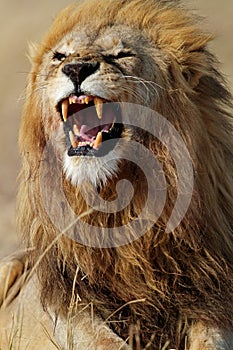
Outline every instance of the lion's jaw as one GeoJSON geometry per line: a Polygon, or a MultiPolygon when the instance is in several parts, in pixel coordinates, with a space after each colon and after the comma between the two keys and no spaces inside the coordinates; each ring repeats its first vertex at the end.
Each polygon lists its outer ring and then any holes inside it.
{"type": "MultiPolygon", "coordinates": [[[[48,103],[45,107],[51,109],[51,115],[56,117],[49,123],[54,125],[50,130],[55,130],[56,138],[55,146],[59,151],[65,174],[74,186],[89,180],[94,186],[105,184],[108,179],[117,174],[120,160],[124,154],[124,148],[118,144],[117,140],[126,136],[125,128],[121,121],[121,113],[118,109],[117,102],[127,102],[150,105],[154,99],[155,89],[151,94],[145,82],[154,78],[146,73],[142,76],[143,71],[156,73],[156,64],[145,55],[146,49],[134,44],[139,34],[121,26],[105,30],[94,39],[89,37],[87,28],[74,30],[52,48],[44,59],[42,76],[47,76],[45,95],[48,103]]],[[[144,38],[141,45],[145,44],[144,38]]]]}
{"type": "Polygon", "coordinates": [[[78,157],[74,157],[72,158],[67,155],[67,152],[65,152],[64,157],[64,164],[63,168],[66,178],[70,180],[73,186],[81,186],[85,182],[90,182],[95,187],[107,184],[107,180],[113,176],[117,175],[118,170],[118,166],[119,160],[115,159],[117,158],[119,159],[120,154],[115,150],[114,150],[105,156],[100,158],[96,158],[78,157]]]}

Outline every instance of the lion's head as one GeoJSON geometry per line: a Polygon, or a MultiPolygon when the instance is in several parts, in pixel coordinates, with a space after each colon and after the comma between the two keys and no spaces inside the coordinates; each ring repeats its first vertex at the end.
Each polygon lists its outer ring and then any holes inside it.
{"type": "MultiPolygon", "coordinates": [[[[232,160],[233,152],[231,97],[218,70],[216,60],[206,47],[211,37],[200,30],[195,19],[175,1],[137,0],[108,1],[87,0],[77,2],[63,11],[56,20],[42,44],[35,50],[20,135],[20,147],[23,158],[20,193],[19,224],[28,245],[36,248],[32,255],[33,264],[49,246],[38,268],[42,289],[42,301],[65,313],[69,304],[74,276],[79,268],[76,288],[81,297],[88,302],[92,301],[105,318],[113,312],[114,319],[126,322],[111,324],[123,337],[127,337],[127,325],[141,319],[142,345],[152,340],[163,345],[169,339],[179,346],[184,339],[188,325],[198,319],[211,324],[233,325],[233,317],[231,311],[233,288],[231,280],[233,271],[233,216],[232,211],[233,199],[232,160]],[[67,215],[63,202],[54,189],[58,182],[74,214],[83,216],[81,220],[95,228],[118,228],[135,220],[145,206],[148,184],[141,168],[124,158],[126,149],[133,151],[132,142],[136,142],[148,148],[160,162],[166,183],[167,196],[159,217],[141,238],[128,230],[120,234],[133,235],[126,245],[116,244],[113,248],[99,244],[97,248],[91,244],[91,235],[87,237],[88,247],[64,236],[60,237],[56,222],[67,215]],[[160,114],[171,124],[184,142],[192,162],[194,183],[189,208],[177,227],[168,233],[166,226],[178,196],[179,172],[169,149],[146,128],[142,107],[141,127],[128,125],[124,121],[124,104],[142,106],[160,114]],[[98,211],[83,199],[82,186],[92,197],[93,187],[105,201],[113,201],[117,198],[116,186],[119,180],[127,178],[134,188],[134,195],[130,203],[117,212],[98,211]],[[48,204],[44,204],[44,186],[49,197],[48,204]],[[56,179],[56,173],[62,173],[61,178],[56,179]],[[143,303],[131,302],[143,299],[143,303]],[[51,279],[57,282],[51,286],[51,279]]],[[[79,227],[75,231],[75,238],[89,233],[79,227]]],[[[157,185],[160,172],[154,171],[154,181],[157,185]]],[[[160,205],[154,201],[154,212],[160,205]]]]}

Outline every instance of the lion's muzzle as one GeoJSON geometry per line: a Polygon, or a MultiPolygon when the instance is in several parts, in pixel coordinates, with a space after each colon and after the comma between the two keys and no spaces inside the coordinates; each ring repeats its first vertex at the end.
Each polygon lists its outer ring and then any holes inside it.
{"type": "Polygon", "coordinates": [[[99,97],[87,95],[75,95],[73,94],[59,103],[58,108],[60,112],[64,127],[64,131],[66,136],[66,141],[68,148],[68,156],[103,156],[112,150],[115,146],[117,141],[121,136],[123,130],[123,126],[121,123],[121,109],[117,103],[111,103],[99,97]]]}
{"type": "Polygon", "coordinates": [[[74,85],[76,91],[80,92],[80,86],[83,81],[89,76],[96,72],[96,71],[99,67],[99,63],[97,62],[90,62],[92,63],[86,62],[78,62],[74,63],[71,63],[67,64],[62,68],[62,72],[70,78],[74,85]]]}

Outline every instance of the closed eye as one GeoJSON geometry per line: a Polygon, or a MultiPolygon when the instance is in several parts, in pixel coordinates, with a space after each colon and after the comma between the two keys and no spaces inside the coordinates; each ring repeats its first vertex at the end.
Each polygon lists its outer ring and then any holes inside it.
{"type": "Polygon", "coordinates": [[[57,52],[54,52],[53,56],[53,60],[64,61],[66,59],[66,55],[62,53],[55,51],[57,52]]]}
{"type": "Polygon", "coordinates": [[[106,56],[106,58],[111,60],[115,60],[123,58],[129,58],[137,56],[135,55],[137,54],[127,51],[122,51],[116,54],[110,54],[106,56]]]}

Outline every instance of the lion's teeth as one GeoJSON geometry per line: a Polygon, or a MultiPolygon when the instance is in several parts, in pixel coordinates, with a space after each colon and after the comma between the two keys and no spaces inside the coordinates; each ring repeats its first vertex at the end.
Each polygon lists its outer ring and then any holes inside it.
{"type": "Polygon", "coordinates": [[[101,99],[97,97],[95,97],[94,100],[94,102],[96,110],[97,115],[99,119],[102,119],[103,107],[103,103],[102,99],[101,99]]]}
{"type": "Polygon", "coordinates": [[[69,104],[73,104],[77,103],[78,98],[76,97],[78,96],[70,96],[69,99],[69,104]]]}
{"type": "Polygon", "coordinates": [[[68,111],[69,102],[68,99],[67,99],[63,101],[62,104],[62,115],[63,119],[66,123],[67,119],[68,111]]]}
{"type": "Polygon", "coordinates": [[[102,141],[102,132],[100,132],[98,133],[93,145],[93,148],[97,148],[101,145],[102,141]]]}
{"type": "Polygon", "coordinates": [[[70,129],[69,134],[69,135],[72,147],[75,148],[78,146],[78,143],[72,131],[70,129]]]}
{"type": "Polygon", "coordinates": [[[78,103],[83,104],[81,105],[88,104],[90,101],[90,97],[88,96],[80,96],[78,99],[78,103]]]}
{"type": "Polygon", "coordinates": [[[73,130],[75,135],[78,136],[80,135],[80,132],[78,127],[75,123],[73,126],[73,130]]]}

